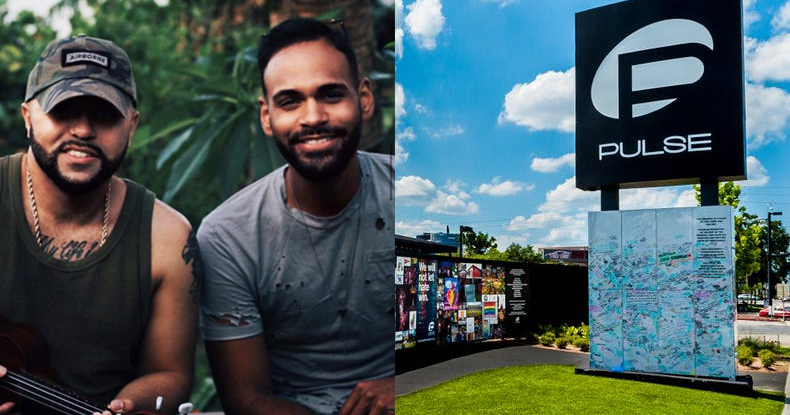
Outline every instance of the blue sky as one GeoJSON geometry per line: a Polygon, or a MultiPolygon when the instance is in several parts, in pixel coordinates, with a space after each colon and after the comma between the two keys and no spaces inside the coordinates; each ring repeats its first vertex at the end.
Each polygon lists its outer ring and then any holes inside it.
{"type": "MultiPolygon", "coordinates": [[[[587,212],[600,209],[600,192],[584,192],[575,188],[574,83],[574,13],[614,2],[597,0],[559,0],[554,2],[531,0],[396,0],[397,81],[396,188],[396,234],[411,236],[424,232],[456,231],[463,224],[496,237],[501,250],[512,242],[537,246],[587,245],[587,212]]],[[[744,28],[747,122],[747,181],[737,182],[744,188],[740,199],[750,212],[764,218],[770,206],[790,217],[790,148],[787,138],[790,133],[790,0],[744,0],[744,28]]],[[[690,185],[626,190],[620,192],[620,209],[655,208],[696,205],[690,185]]]]}

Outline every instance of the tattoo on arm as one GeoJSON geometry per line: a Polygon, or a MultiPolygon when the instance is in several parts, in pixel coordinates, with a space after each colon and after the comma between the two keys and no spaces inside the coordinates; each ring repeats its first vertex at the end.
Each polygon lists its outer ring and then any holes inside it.
{"type": "Polygon", "coordinates": [[[89,244],[87,240],[81,241],[73,240],[65,242],[59,244],[55,242],[54,238],[46,235],[42,235],[41,246],[46,254],[53,258],[68,261],[74,261],[82,259],[88,256],[96,250],[99,246],[99,242],[95,241],[89,244]]]}
{"type": "Polygon", "coordinates": [[[187,266],[191,264],[192,270],[192,274],[193,280],[190,286],[189,292],[192,296],[194,304],[197,304],[199,299],[199,294],[202,281],[202,267],[198,243],[195,232],[190,230],[186,244],[182,250],[182,258],[187,266]]]}

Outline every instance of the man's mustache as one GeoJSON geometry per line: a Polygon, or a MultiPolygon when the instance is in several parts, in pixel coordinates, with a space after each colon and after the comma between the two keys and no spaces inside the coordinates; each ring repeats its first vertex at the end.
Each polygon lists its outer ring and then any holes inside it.
{"type": "Polygon", "coordinates": [[[291,147],[301,141],[304,137],[317,135],[326,136],[344,136],[348,135],[348,131],[346,128],[335,126],[320,126],[322,127],[310,128],[305,128],[288,136],[288,143],[291,147]]]}

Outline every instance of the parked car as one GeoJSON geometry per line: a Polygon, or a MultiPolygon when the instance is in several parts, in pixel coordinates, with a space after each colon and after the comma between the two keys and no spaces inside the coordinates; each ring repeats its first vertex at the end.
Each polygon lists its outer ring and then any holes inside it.
{"type": "Polygon", "coordinates": [[[746,293],[742,294],[739,294],[737,297],[738,301],[760,301],[763,299],[758,296],[751,294],[746,293]]]}
{"type": "MultiPolygon", "coordinates": [[[[774,310],[773,316],[782,318],[780,317],[790,318],[790,310],[784,310],[783,308],[779,307],[775,307],[774,310]]],[[[761,317],[766,317],[770,314],[768,308],[764,308],[759,311],[758,315],[761,317]]]]}

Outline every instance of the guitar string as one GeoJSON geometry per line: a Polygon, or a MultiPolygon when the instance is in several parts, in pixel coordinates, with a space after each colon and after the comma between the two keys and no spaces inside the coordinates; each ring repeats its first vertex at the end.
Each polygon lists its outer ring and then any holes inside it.
{"type": "Polygon", "coordinates": [[[44,384],[36,384],[25,378],[25,376],[11,372],[7,372],[8,379],[0,379],[0,386],[5,386],[1,383],[5,382],[12,387],[6,387],[6,388],[20,394],[22,396],[57,410],[63,410],[59,408],[53,408],[48,403],[65,407],[80,414],[98,412],[103,412],[106,408],[101,408],[72,396],[65,392],[44,384]],[[14,390],[10,388],[13,387],[20,389],[14,390]]]}
{"type": "Polygon", "coordinates": [[[0,384],[1,387],[21,396],[19,397],[25,398],[54,410],[61,414],[72,415],[86,415],[86,413],[84,412],[60,403],[52,401],[30,392],[24,389],[19,390],[13,387],[4,384],[0,384]]]}
{"type": "Polygon", "coordinates": [[[68,403],[66,403],[48,397],[29,389],[26,389],[18,385],[8,382],[11,386],[4,384],[0,384],[0,386],[22,397],[55,410],[62,414],[73,415],[82,415],[93,414],[94,410],[83,408],[77,408],[68,403]]]}
{"type": "Polygon", "coordinates": [[[99,404],[92,402],[69,391],[56,384],[34,375],[28,372],[23,371],[18,373],[11,372],[15,378],[21,378],[21,382],[25,382],[32,387],[41,389],[50,394],[70,402],[83,409],[88,409],[92,413],[96,411],[101,412],[104,410],[99,404]]]}
{"type": "Polygon", "coordinates": [[[58,411],[58,412],[71,415],[72,414],[81,415],[92,414],[96,410],[91,408],[78,407],[72,402],[63,402],[62,397],[58,401],[58,397],[54,398],[49,397],[33,389],[26,389],[27,385],[21,384],[23,385],[17,384],[12,381],[8,381],[4,384],[0,383],[1,386],[25,398],[58,411]]]}

